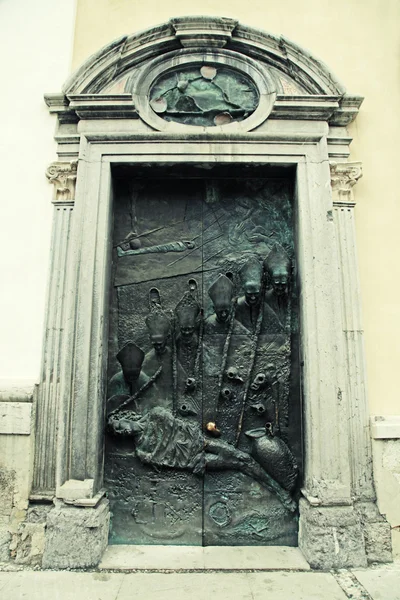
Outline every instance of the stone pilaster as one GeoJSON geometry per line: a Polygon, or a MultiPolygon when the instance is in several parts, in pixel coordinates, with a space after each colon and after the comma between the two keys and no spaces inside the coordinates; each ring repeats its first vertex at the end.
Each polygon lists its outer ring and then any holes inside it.
{"type": "Polygon", "coordinates": [[[333,207],[333,218],[337,233],[336,237],[340,268],[340,279],[342,306],[343,331],[346,355],[346,371],[349,417],[350,452],[349,457],[351,469],[352,493],[355,508],[361,523],[364,536],[367,558],[371,561],[390,561],[390,527],[384,518],[380,515],[375,503],[375,493],[373,480],[372,455],[366,385],[366,372],[364,358],[364,345],[358,271],[354,214],[355,200],[353,188],[362,175],[361,163],[351,162],[330,163],[333,207]]]}
{"type": "Polygon", "coordinates": [[[361,163],[331,163],[331,178],[333,209],[333,217],[337,232],[336,236],[339,256],[343,327],[346,355],[347,386],[349,402],[352,491],[354,498],[358,500],[373,499],[371,444],[369,430],[369,418],[366,391],[363,339],[363,332],[361,320],[360,293],[355,237],[354,210],[355,203],[353,187],[362,175],[361,163]]]}
{"type": "Polygon", "coordinates": [[[38,393],[36,412],[36,431],[34,473],[31,497],[38,499],[53,496],[55,488],[56,444],[59,398],[60,363],[62,350],[65,288],[65,278],[73,212],[77,171],[77,161],[71,162],[53,162],[45,172],[49,182],[54,184],[53,202],[54,207],[50,256],[50,263],[45,320],[45,327],[41,375],[38,393]]]}

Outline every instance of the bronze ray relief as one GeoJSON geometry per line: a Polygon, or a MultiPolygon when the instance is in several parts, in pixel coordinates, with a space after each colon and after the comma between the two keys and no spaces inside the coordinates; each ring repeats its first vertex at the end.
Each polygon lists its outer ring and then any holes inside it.
{"type": "Polygon", "coordinates": [[[281,169],[269,177],[255,169],[218,171],[207,178],[196,169],[179,177],[171,170],[147,178],[145,170],[134,178],[127,172],[120,173],[115,182],[114,246],[109,345],[105,479],[112,510],[110,543],[224,545],[297,545],[297,504],[302,464],[300,391],[299,374],[298,296],[296,286],[291,173],[281,169]]]}

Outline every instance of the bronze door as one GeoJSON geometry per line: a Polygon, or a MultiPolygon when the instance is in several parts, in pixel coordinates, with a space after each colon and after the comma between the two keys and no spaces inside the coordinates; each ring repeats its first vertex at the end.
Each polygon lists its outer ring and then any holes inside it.
{"type": "Polygon", "coordinates": [[[110,543],[216,545],[297,545],[297,497],[301,468],[301,415],[298,350],[298,321],[293,214],[293,172],[284,169],[228,168],[189,169],[131,172],[128,168],[116,172],[108,375],[105,480],[112,511],[110,543]]]}

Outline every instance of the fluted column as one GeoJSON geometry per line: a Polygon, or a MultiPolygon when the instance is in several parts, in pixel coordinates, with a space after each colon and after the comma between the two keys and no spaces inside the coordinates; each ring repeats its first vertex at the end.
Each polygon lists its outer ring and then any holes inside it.
{"type": "Polygon", "coordinates": [[[65,305],[65,278],[75,194],[75,185],[77,173],[77,161],[70,162],[53,162],[46,171],[47,178],[54,186],[53,201],[54,208],[50,257],[50,263],[45,320],[41,375],[36,406],[36,427],[34,473],[31,497],[39,499],[54,496],[56,459],[57,432],[61,351],[63,340],[63,324],[65,305]]]}
{"type": "Polygon", "coordinates": [[[336,236],[339,255],[343,326],[346,354],[347,387],[349,402],[350,455],[352,482],[352,493],[355,500],[374,500],[371,447],[369,428],[369,417],[366,388],[366,378],[364,358],[364,346],[361,310],[354,217],[355,200],[353,190],[354,186],[362,175],[361,163],[355,162],[330,163],[333,206],[333,216],[337,232],[336,236]]]}

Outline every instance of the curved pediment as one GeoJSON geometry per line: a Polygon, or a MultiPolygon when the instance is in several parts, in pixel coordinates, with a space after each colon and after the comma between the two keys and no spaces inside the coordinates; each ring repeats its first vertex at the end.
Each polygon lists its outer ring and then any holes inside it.
{"type": "Polygon", "coordinates": [[[271,74],[277,81],[278,93],[291,94],[343,95],[346,91],[344,87],[324,64],[302,48],[282,36],[277,37],[263,31],[245,26],[230,18],[206,17],[182,17],[171,19],[166,23],[139,33],[123,36],[107,45],[89,58],[66,82],[63,90],[65,94],[94,93],[123,93],[125,89],[124,84],[132,73],[144,63],[160,56],[175,53],[183,48],[190,48],[194,50],[223,48],[245,55],[266,65],[271,69],[271,74]]]}
{"type": "Polygon", "coordinates": [[[222,123],[233,131],[250,131],[269,116],[280,119],[301,119],[324,120],[333,125],[346,125],[354,119],[362,102],[362,97],[348,95],[344,87],[326,66],[307,51],[288,40],[241,24],[235,20],[223,17],[179,17],[143,32],[120,37],[104,47],[86,61],[65,83],[62,94],[50,94],[45,97],[52,113],[56,111],[61,119],[122,118],[141,118],[153,129],[163,131],[175,130],[181,119],[187,126],[222,123]],[[209,86],[207,101],[212,106],[205,118],[195,113],[191,121],[186,114],[176,117],[177,107],[183,105],[188,113],[204,112],[200,99],[209,86]],[[254,96],[251,105],[242,98],[246,80],[254,96]],[[173,99],[187,84],[188,77],[190,86],[183,103],[173,99]],[[217,73],[217,78],[207,83],[207,78],[200,75],[204,70],[217,73]],[[240,103],[234,101],[237,96],[234,84],[236,80],[241,97],[240,103]],[[199,84],[192,84],[196,72],[200,78],[199,84]],[[165,94],[169,93],[169,103],[165,104],[165,94]],[[214,84],[223,88],[221,94],[214,84]],[[157,95],[154,91],[156,86],[161,92],[157,95]],[[243,125],[237,125],[243,119],[243,125]]]}

